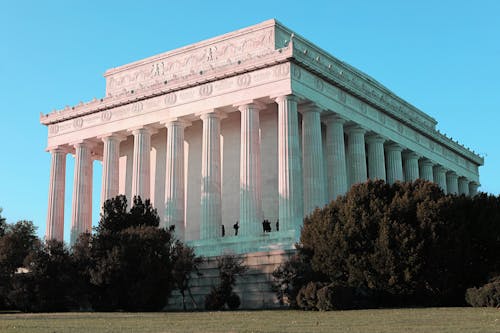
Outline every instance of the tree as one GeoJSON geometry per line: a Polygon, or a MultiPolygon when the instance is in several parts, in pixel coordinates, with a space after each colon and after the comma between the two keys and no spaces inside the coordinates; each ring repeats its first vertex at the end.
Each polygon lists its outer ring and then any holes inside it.
{"type": "Polygon", "coordinates": [[[273,284],[273,289],[276,293],[278,300],[281,305],[287,305],[293,308],[297,308],[297,303],[296,301],[299,290],[309,282],[312,281],[316,281],[327,280],[324,276],[314,271],[313,270],[310,263],[311,256],[302,250],[300,250],[288,260],[279,265],[272,273],[274,281],[273,284]]]}
{"type": "Polygon", "coordinates": [[[166,304],[170,292],[173,287],[172,270],[172,247],[173,239],[170,231],[158,227],[160,218],[148,199],[143,202],[140,197],[135,197],[132,208],[127,212],[127,201],[125,196],[118,196],[105,202],[99,224],[94,235],[80,237],[73,250],[77,260],[76,264],[88,278],[90,291],[89,299],[90,303],[95,310],[155,311],[162,309],[166,304]]]}
{"type": "Polygon", "coordinates": [[[6,218],[5,220],[5,218],[1,216],[3,210],[0,206],[0,237],[3,237],[6,232],[7,228],[6,218]]]}
{"type": "Polygon", "coordinates": [[[172,273],[175,286],[180,292],[182,297],[183,309],[186,310],[185,294],[187,290],[195,308],[198,306],[192,295],[190,287],[190,283],[193,272],[194,273],[201,275],[198,270],[199,265],[203,262],[203,258],[195,256],[194,249],[177,240],[175,241],[172,253],[173,269],[172,273]]]}
{"type": "Polygon", "coordinates": [[[218,286],[213,286],[210,293],[205,297],[205,308],[208,310],[223,310],[226,306],[230,309],[237,309],[240,304],[239,296],[233,292],[236,281],[236,277],[240,276],[246,272],[248,268],[243,263],[243,259],[234,255],[225,255],[217,258],[217,266],[219,273],[219,278],[220,282],[218,286]]]}
{"type": "Polygon", "coordinates": [[[445,305],[464,305],[464,290],[470,286],[483,284],[492,273],[500,269],[498,254],[500,250],[500,199],[491,196],[479,195],[472,198],[463,196],[445,195],[436,184],[419,180],[413,183],[397,183],[391,186],[379,180],[353,186],[349,192],[324,208],[314,212],[304,220],[299,251],[310,256],[311,267],[315,272],[326,275],[327,279],[315,282],[332,282],[332,288],[352,288],[354,294],[370,299],[371,304],[364,302],[364,306],[445,305]]]}
{"type": "Polygon", "coordinates": [[[500,276],[496,276],[490,280],[487,284],[478,288],[471,288],[467,289],[465,296],[468,304],[474,307],[491,307],[500,308],[500,276]]]}
{"type": "Polygon", "coordinates": [[[75,268],[71,260],[69,251],[63,243],[54,240],[50,240],[42,243],[30,252],[25,259],[24,264],[25,271],[14,275],[12,279],[12,288],[9,294],[9,300],[18,310],[33,312],[39,312],[66,311],[77,308],[77,302],[74,296],[75,292],[74,283],[77,276],[75,268]]]}
{"type": "Polygon", "coordinates": [[[3,235],[0,238],[0,307],[8,307],[8,293],[12,287],[12,279],[18,268],[23,267],[24,260],[28,254],[38,246],[40,242],[35,233],[36,228],[31,221],[20,221],[14,224],[7,224],[3,218],[1,225],[3,235]]]}

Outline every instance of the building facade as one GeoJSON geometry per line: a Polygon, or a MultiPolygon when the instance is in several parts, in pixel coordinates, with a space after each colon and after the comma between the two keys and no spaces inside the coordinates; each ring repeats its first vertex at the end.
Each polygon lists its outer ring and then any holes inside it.
{"type": "Polygon", "coordinates": [[[105,73],[106,97],[40,116],[40,122],[48,127],[48,150],[52,156],[46,238],[62,240],[64,231],[64,194],[67,154],[74,155],[75,162],[72,203],[71,242],[82,232],[91,230],[93,164],[96,159],[102,163],[101,202],[120,194],[150,198],[161,218],[162,226],[175,225],[176,236],[194,246],[200,255],[210,256],[229,251],[236,253],[271,253],[292,249],[299,236],[303,217],[347,191],[351,185],[371,179],[383,179],[390,183],[421,178],[436,182],[447,193],[474,195],[479,185],[478,167],[484,163],[482,158],[436,130],[436,120],[404,101],[372,78],[327,53],[273,19],[257,25],[109,70],[105,73]],[[263,232],[263,220],[270,221],[271,232],[263,232]]]}

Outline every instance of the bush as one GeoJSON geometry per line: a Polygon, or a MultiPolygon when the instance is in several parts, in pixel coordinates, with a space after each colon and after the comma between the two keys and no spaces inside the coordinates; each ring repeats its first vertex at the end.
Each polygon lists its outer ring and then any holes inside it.
{"type": "Polygon", "coordinates": [[[248,268],[243,264],[243,259],[232,255],[225,255],[217,258],[217,268],[218,266],[220,284],[216,287],[212,287],[211,291],[205,298],[205,308],[208,310],[223,310],[227,308],[231,310],[237,309],[240,305],[240,297],[232,291],[236,282],[236,277],[243,274],[248,268]]]}
{"type": "Polygon", "coordinates": [[[334,284],[330,284],[325,286],[317,291],[317,309],[322,311],[339,310],[346,310],[353,309],[359,306],[355,301],[356,297],[355,292],[352,288],[341,286],[335,286],[334,284]]]}
{"type": "Polygon", "coordinates": [[[488,283],[479,288],[470,288],[466,290],[465,298],[468,304],[474,307],[495,307],[500,308],[500,276],[497,276],[489,281],[488,283]]]}
{"type": "Polygon", "coordinates": [[[25,260],[25,272],[15,274],[12,280],[12,288],[9,294],[9,300],[14,307],[22,311],[29,312],[43,312],[66,311],[78,309],[78,305],[75,296],[76,292],[74,287],[74,283],[78,278],[68,250],[63,243],[54,240],[50,240],[40,245],[27,256],[25,260]]]}
{"type": "Polygon", "coordinates": [[[304,310],[316,310],[318,301],[317,296],[317,291],[322,288],[324,284],[320,282],[310,282],[301,288],[298,293],[296,298],[297,306],[304,310]]]}
{"type": "MultiPolygon", "coordinates": [[[[78,309],[142,311],[157,311],[164,308],[173,288],[177,287],[184,296],[186,290],[192,298],[189,287],[191,274],[202,261],[195,256],[193,249],[174,239],[171,231],[159,227],[159,217],[149,200],[142,201],[140,197],[135,197],[132,208],[127,212],[127,198],[122,195],[105,201],[99,224],[94,233],[81,234],[71,252],[60,242],[52,241],[42,242],[35,236],[35,228],[31,222],[23,221],[9,226],[0,215],[0,309],[8,308],[34,312],[45,311],[65,311],[78,309]]],[[[229,280],[239,273],[237,269],[229,280]]],[[[231,306],[237,303],[233,296],[231,306]]]]}
{"type": "MultiPolygon", "coordinates": [[[[447,195],[434,183],[418,180],[412,183],[396,183],[390,186],[382,181],[371,181],[353,186],[347,194],[305,218],[298,250],[300,255],[307,257],[312,273],[305,274],[310,267],[297,265],[291,261],[280,266],[275,275],[282,288],[277,287],[278,297],[283,299],[289,294],[293,293],[295,277],[308,275],[308,279],[298,282],[304,288],[297,299],[302,308],[311,308],[312,296],[304,285],[311,281],[322,281],[353,289],[356,307],[464,305],[464,291],[471,286],[481,284],[490,272],[500,271],[498,256],[500,252],[500,198],[483,194],[472,197],[447,195]]],[[[326,309],[330,306],[327,301],[329,293],[325,290],[322,295],[326,309]]]]}
{"type": "Polygon", "coordinates": [[[23,267],[25,259],[30,253],[37,250],[40,246],[41,242],[36,236],[35,227],[31,221],[20,221],[14,224],[8,224],[4,218],[0,216],[0,309],[15,309],[16,305],[12,303],[13,296],[12,291],[19,285],[18,280],[15,287],[13,279],[18,276],[16,273],[18,269],[23,267]]]}
{"type": "Polygon", "coordinates": [[[205,298],[205,309],[211,311],[216,311],[223,310],[225,306],[226,300],[224,293],[219,287],[212,287],[210,292],[205,298]]]}
{"type": "Polygon", "coordinates": [[[310,262],[311,258],[303,251],[299,251],[288,260],[279,265],[272,273],[274,281],[272,287],[276,294],[279,302],[282,305],[287,305],[293,308],[297,308],[297,294],[301,288],[311,281],[318,281],[325,277],[313,271],[310,262]]]}
{"type": "Polygon", "coordinates": [[[227,305],[230,310],[234,310],[240,307],[240,303],[241,305],[240,298],[235,292],[231,293],[227,299],[227,305]]]}
{"type": "Polygon", "coordinates": [[[158,228],[159,218],[156,211],[152,206],[149,200],[143,201],[138,197],[134,198],[134,204],[128,212],[126,196],[118,196],[105,202],[101,219],[94,235],[82,235],[73,249],[75,256],[76,266],[82,269],[81,274],[89,281],[86,292],[92,308],[99,311],[113,311],[117,310],[136,311],[157,311],[163,309],[174,286],[172,275],[173,265],[173,238],[170,231],[162,228],[158,228]]]}
{"type": "Polygon", "coordinates": [[[197,304],[191,292],[190,285],[192,274],[195,273],[199,276],[203,275],[198,270],[199,265],[203,262],[203,258],[195,255],[194,249],[177,240],[174,244],[172,251],[173,270],[172,274],[174,283],[177,290],[181,293],[183,306],[183,310],[186,310],[186,291],[187,291],[195,308],[197,308],[197,304]]]}

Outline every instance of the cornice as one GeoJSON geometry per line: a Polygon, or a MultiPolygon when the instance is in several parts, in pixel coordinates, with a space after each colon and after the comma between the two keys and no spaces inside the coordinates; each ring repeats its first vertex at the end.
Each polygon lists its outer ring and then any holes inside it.
{"type": "MultiPolygon", "coordinates": [[[[331,83],[378,109],[383,111],[399,121],[436,141],[479,165],[484,165],[484,158],[476,154],[469,149],[436,130],[437,121],[417,108],[413,106],[399,97],[372,78],[351,66],[337,59],[313,44],[282,26],[279,27],[286,33],[280,37],[289,39],[289,45],[293,50],[293,62],[307,69],[331,83]],[[290,36],[285,35],[290,32],[290,36]]],[[[280,43],[277,36],[276,44],[280,43]]]]}
{"type": "Polygon", "coordinates": [[[112,95],[99,99],[95,98],[87,103],[81,103],[72,107],[67,106],[61,110],[56,110],[48,114],[40,113],[40,122],[44,125],[48,125],[90,114],[155,97],[168,94],[179,90],[201,85],[222,79],[231,77],[263,68],[270,67],[288,61],[292,55],[291,48],[282,48],[264,57],[247,61],[243,63],[226,68],[220,68],[209,73],[199,74],[194,74],[188,77],[172,80],[167,83],[162,83],[139,90],[125,91],[116,95],[112,95]]]}
{"type": "MultiPolygon", "coordinates": [[[[425,140],[424,148],[434,152],[440,151],[440,153],[451,161],[458,163],[457,157],[459,156],[477,165],[482,165],[485,161],[480,157],[451,139],[434,129],[422,130],[387,113],[385,110],[368,103],[360,97],[346,92],[344,88],[341,87],[299,64],[294,63],[291,68],[292,74],[292,79],[296,82],[319,95],[323,95],[328,99],[333,101],[349,109],[351,116],[355,116],[359,119],[368,119],[389,130],[392,130],[421,146],[425,140]]],[[[349,118],[350,116],[342,111],[322,105],[322,107],[331,112],[340,112],[341,116],[349,118]]],[[[308,99],[309,97],[301,95],[300,88],[299,91],[293,91],[304,99],[308,99]]],[[[310,99],[316,101],[315,96],[310,99]]]]}
{"type": "Polygon", "coordinates": [[[261,30],[275,26],[278,22],[274,19],[269,19],[253,26],[247,27],[221,35],[201,41],[172,50],[146,58],[119,66],[106,70],[103,77],[106,77],[141,66],[145,64],[150,64],[183,54],[188,54],[197,49],[204,49],[212,45],[239,37],[257,32],[261,30]]]}

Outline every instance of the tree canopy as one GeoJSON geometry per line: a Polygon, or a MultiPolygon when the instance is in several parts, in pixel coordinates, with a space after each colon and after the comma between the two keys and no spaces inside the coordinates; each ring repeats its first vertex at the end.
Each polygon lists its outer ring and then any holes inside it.
{"type": "MultiPolygon", "coordinates": [[[[463,305],[466,288],[486,282],[491,275],[500,271],[500,198],[484,194],[473,197],[445,195],[436,184],[419,180],[413,183],[397,183],[391,186],[381,181],[372,181],[354,186],[345,196],[340,197],[322,209],[318,209],[305,219],[299,249],[304,262],[309,264],[316,276],[322,276],[321,282],[350,288],[360,295],[370,296],[370,306],[434,305],[463,305]]],[[[309,289],[317,288],[311,285],[309,289]]]]}
{"type": "Polygon", "coordinates": [[[51,240],[43,242],[36,237],[32,222],[22,221],[12,225],[8,224],[0,217],[0,307],[25,311],[65,311],[83,309],[114,311],[118,310],[133,311],[155,311],[163,309],[173,288],[177,288],[182,292],[189,291],[190,274],[195,271],[202,260],[194,255],[193,249],[174,239],[172,231],[159,227],[159,216],[149,200],[142,201],[140,197],[135,198],[129,211],[126,196],[118,196],[105,202],[99,223],[94,233],[82,234],[72,248],[68,249],[63,243],[51,240]]]}
{"type": "Polygon", "coordinates": [[[105,202],[98,227],[93,235],[83,235],[76,244],[74,250],[77,258],[84,261],[77,263],[81,268],[86,267],[84,271],[89,282],[90,294],[89,300],[92,307],[97,310],[111,310],[120,309],[128,311],[155,311],[163,308],[173,287],[172,271],[173,267],[172,254],[173,238],[170,231],[159,227],[159,217],[149,200],[143,202],[140,197],[135,197],[131,209],[127,211],[127,200],[125,196],[118,196],[105,202]]]}

